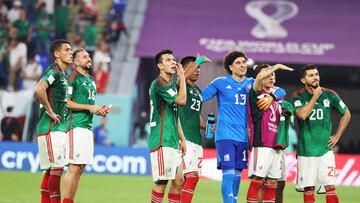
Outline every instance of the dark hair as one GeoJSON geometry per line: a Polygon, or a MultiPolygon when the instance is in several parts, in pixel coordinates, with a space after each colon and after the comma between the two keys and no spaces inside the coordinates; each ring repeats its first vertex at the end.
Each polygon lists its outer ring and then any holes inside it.
{"type": "Polygon", "coordinates": [[[262,69],[270,67],[270,65],[268,64],[258,64],[254,66],[254,75],[255,77],[260,73],[262,69]]]}
{"type": "Polygon", "coordinates": [[[192,56],[187,56],[183,58],[182,58],[180,63],[181,63],[184,69],[186,69],[186,67],[190,62],[194,62],[196,59],[196,57],[192,56]]]}
{"type": "Polygon", "coordinates": [[[299,76],[300,79],[305,77],[306,73],[307,70],[318,69],[316,65],[312,64],[308,64],[304,66],[300,69],[299,76]]]}
{"type": "Polygon", "coordinates": [[[62,44],[69,44],[70,46],[70,42],[64,39],[57,39],[59,40],[52,41],[50,47],[50,51],[53,57],[55,58],[54,55],[55,51],[61,50],[60,49],[62,44]]]}
{"type": "Polygon", "coordinates": [[[81,52],[86,51],[86,50],[82,48],[80,48],[76,49],[73,53],[73,59],[75,59],[77,55],[81,52]]]}
{"type": "Polygon", "coordinates": [[[161,62],[162,58],[161,60],[162,55],[168,54],[172,54],[173,56],[173,51],[169,49],[165,49],[159,52],[155,55],[155,65],[157,66],[158,63],[162,63],[161,62]]]}
{"type": "Polygon", "coordinates": [[[224,67],[227,71],[229,74],[233,74],[232,73],[229,67],[236,59],[237,58],[242,57],[246,59],[247,61],[248,59],[245,54],[245,53],[238,51],[232,51],[225,55],[223,62],[224,63],[224,67]]]}

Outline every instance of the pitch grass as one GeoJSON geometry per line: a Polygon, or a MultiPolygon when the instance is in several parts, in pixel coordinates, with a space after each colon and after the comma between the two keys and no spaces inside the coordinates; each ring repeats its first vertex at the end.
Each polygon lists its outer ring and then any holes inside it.
{"type": "MultiPolygon", "coordinates": [[[[151,177],[145,176],[121,176],[99,175],[86,174],[82,177],[76,197],[76,203],[146,203],[150,202],[150,193],[152,182],[151,177]]],[[[5,171],[0,171],[0,203],[35,203],[40,201],[39,185],[42,177],[42,173],[36,173],[5,171]]],[[[221,182],[202,179],[199,183],[193,201],[195,203],[221,203],[221,182]]],[[[341,203],[356,203],[360,202],[360,191],[358,187],[338,187],[337,191],[340,197],[341,203]]],[[[299,193],[294,190],[294,185],[289,183],[286,187],[284,194],[284,203],[302,203],[302,193],[299,193]]],[[[241,184],[239,199],[238,203],[244,203],[247,189],[249,183],[244,180],[241,184]]],[[[318,203],[325,202],[325,195],[317,195],[316,199],[318,203]]]]}

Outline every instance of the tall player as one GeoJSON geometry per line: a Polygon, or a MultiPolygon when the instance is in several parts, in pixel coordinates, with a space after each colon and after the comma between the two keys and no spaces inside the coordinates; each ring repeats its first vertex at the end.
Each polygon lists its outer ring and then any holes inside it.
{"type": "Polygon", "coordinates": [[[335,157],[332,148],[339,141],[349,122],[351,117],[350,111],[335,91],[320,87],[320,78],[318,70],[315,65],[311,64],[303,67],[300,71],[300,81],[304,84],[304,88],[300,89],[292,95],[292,101],[295,108],[299,126],[299,143],[297,152],[298,162],[297,188],[304,189],[304,202],[309,203],[315,202],[314,191],[316,185],[324,185],[326,192],[326,203],[337,203],[339,200],[335,188],[335,157]],[[339,113],[341,117],[337,130],[332,134],[331,110],[333,109],[339,113]]]}
{"type": "Polygon", "coordinates": [[[276,139],[277,138],[280,121],[280,102],[278,101],[274,102],[267,111],[261,111],[256,104],[264,94],[269,94],[274,91],[276,79],[274,72],[279,69],[292,71],[294,70],[281,64],[277,64],[273,66],[266,64],[262,64],[257,66],[255,70],[256,78],[252,88],[251,89],[249,95],[249,108],[251,113],[249,119],[253,123],[253,128],[251,128],[250,143],[252,147],[250,158],[249,177],[251,180],[247,195],[247,202],[252,203],[250,202],[258,203],[258,195],[260,188],[265,185],[263,202],[275,202],[275,193],[277,185],[277,181],[281,176],[281,164],[282,154],[281,150],[275,149],[276,139]]]}
{"type": "MultiPolygon", "coordinates": [[[[247,168],[248,146],[247,113],[248,97],[250,89],[255,79],[246,77],[247,67],[247,56],[242,52],[236,51],[232,51],[225,56],[224,61],[224,67],[230,75],[219,77],[212,81],[202,92],[203,101],[205,102],[216,96],[218,100],[218,116],[215,134],[215,145],[217,152],[218,164],[217,168],[222,170],[222,195],[224,203],[232,203],[237,201],[242,169],[247,168]]],[[[281,98],[285,95],[285,91],[280,88],[269,96],[263,98],[262,101],[265,101],[262,109],[267,109],[276,98],[281,98]]]]}
{"type": "Polygon", "coordinates": [[[181,64],[177,64],[174,56],[172,50],[164,50],[156,54],[155,61],[157,68],[159,68],[160,74],[152,83],[149,90],[150,102],[150,126],[151,128],[149,140],[149,144],[152,172],[153,180],[155,184],[152,188],[151,203],[162,203],[167,183],[171,179],[171,183],[168,195],[169,202],[180,202],[181,187],[183,183],[182,167],[180,167],[181,159],[181,151],[184,156],[186,152],[186,142],[178,116],[178,105],[182,106],[186,104],[186,89],[184,71],[181,64]],[[177,91],[177,84],[171,79],[176,73],[178,77],[179,91],[177,91]]]}
{"type": "Polygon", "coordinates": [[[67,154],[69,157],[69,167],[64,179],[64,198],[63,203],[72,203],[74,199],[80,179],[86,164],[91,164],[93,159],[94,141],[93,134],[91,130],[92,124],[93,114],[104,116],[111,110],[106,106],[100,107],[95,104],[96,90],[96,86],[92,76],[88,73],[92,65],[92,61],[89,54],[84,49],[80,48],[73,52],[73,58],[75,66],[75,70],[68,76],[67,107],[70,111],[69,118],[69,127],[67,143],[67,154]]]}
{"type": "Polygon", "coordinates": [[[37,135],[41,170],[45,170],[41,185],[41,203],[61,203],[60,181],[63,173],[63,168],[67,163],[65,151],[66,151],[66,134],[67,128],[66,115],[67,117],[66,100],[67,82],[65,74],[66,69],[72,62],[72,50],[69,42],[65,40],[56,40],[51,43],[50,50],[54,59],[54,64],[49,66],[35,88],[35,92],[41,104],[40,107],[40,114],[36,131],[37,135]]]}
{"type": "Polygon", "coordinates": [[[202,138],[200,133],[200,129],[205,129],[206,126],[204,120],[203,122],[200,115],[202,104],[201,89],[195,84],[199,77],[200,71],[200,65],[205,62],[210,60],[203,56],[200,56],[197,58],[193,56],[187,56],[182,59],[181,63],[185,70],[187,98],[186,105],[179,107],[179,116],[184,134],[186,139],[187,149],[187,154],[183,157],[184,161],[184,166],[185,182],[182,188],[181,197],[181,203],[190,203],[192,199],[201,171],[201,166],[203,157],[202,138]],[[188,79],[186,76],[188,71],[190,75],[188,79]]]}

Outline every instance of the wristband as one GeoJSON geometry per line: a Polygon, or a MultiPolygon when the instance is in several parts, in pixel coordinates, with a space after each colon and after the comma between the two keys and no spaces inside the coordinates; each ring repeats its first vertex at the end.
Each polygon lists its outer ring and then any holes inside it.
{"type": "Polygon", "coordinates": [[[200,56],[196,58],[195,63],[198,65],[200,65],[206,62],[206,60],[204,56],[200,56]]]}

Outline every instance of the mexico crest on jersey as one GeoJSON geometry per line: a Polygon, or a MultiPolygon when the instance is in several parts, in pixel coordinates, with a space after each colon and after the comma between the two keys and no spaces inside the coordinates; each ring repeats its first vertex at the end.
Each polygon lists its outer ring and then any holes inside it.
{"type": "Polygon", "coordinates": [[[324,107],[330,107],[330,103],[328,99],[324,99],[326,100],[323,100],[323,103],[324,107]]]}

